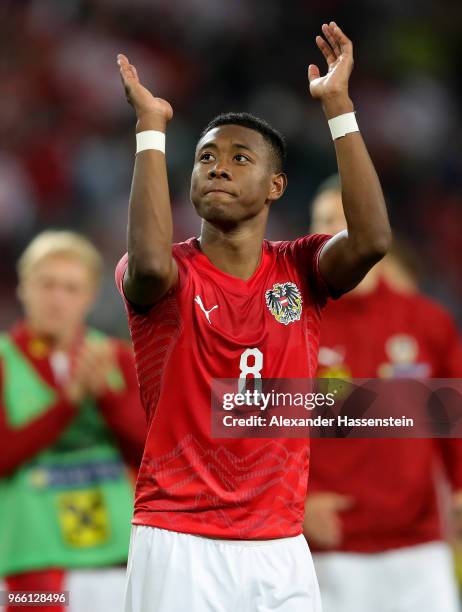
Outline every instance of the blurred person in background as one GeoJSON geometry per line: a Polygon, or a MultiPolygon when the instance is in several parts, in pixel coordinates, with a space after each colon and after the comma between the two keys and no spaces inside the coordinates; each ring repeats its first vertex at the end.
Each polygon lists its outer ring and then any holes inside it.
{"type": "MultiPolygon", "coordinates": [[[[91,243],[80,235],[65,231],[47,231],[37,236],[28,246],[18,262],[18,295],[24,311],[24,319],[0,337],[0,574],[8,591],[70,591],[70,606],[40,608],[44,610],[69,610],[73,612],[121,611],[133,500],[133,471],[140,463],[147,422],[141,408],[133,356],[129,346],[85,325],[85,319],[95,300],[102,271],[102,259],[91,243]]],[[[22,605],[21,610],[37,609],[22,605]]]]}
{"type": "MultiPolygon", "coordinates": [[[[462,441],[454,439],[311,439],[310,485],[306,505],[304,532],[312,549],[325,612],[457,612],[458,608],[454,571],[449,547],[444,541],[443,519],[439,501],[444,477],[452,484],[454,510],[459,507],[462,488],[462,441]]],[[[318,377],[348,378],[409,377],[461,378],[462,373],[462,345],[454,322],[443,307],[418,292],[415,259],[408,247],[398,246],[373,268],[353,292],[327,306],[321,328],[318,377]]],[[[312,231],[335,233],[347,227],[342,207],[342,193],[338,177],[332,177],[321,186],[312,206],[312,231]]]]}

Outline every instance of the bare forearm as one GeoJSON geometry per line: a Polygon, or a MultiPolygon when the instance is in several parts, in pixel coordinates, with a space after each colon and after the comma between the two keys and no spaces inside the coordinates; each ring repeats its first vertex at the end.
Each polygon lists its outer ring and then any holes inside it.
{"type": "MultiPolygon", "coordinates": [[[[320,256],[320,269],[328,285],[338,294],[352,289],[365,275],[374,264],[381,259],[388,249],[391,238],[391,232],[381,187],[373,165],[361,136],[359,132],[352,132],[335,140],[336,153],[342,188],[342,199],[348,232],[342,232],[327,243],[320,256]]],[[[321,101],[327,120],[353,111],[353,104],[349,96],[349,81],[353,66],[353,44],[336,23],[332,21],[322,25],[323,36],[316,36],[316,43],[326,60],[328,69],[326,74],[322,77],[318,66],[310,64],[308,71],[311,96],[321,101]]]]}
{"type": "MultiPolygon", "coordinates": [[[[378,177],[360,132],[353,132],[335,140],[336,154],[342,189],[342,199],[348,230],[348,240],[350,247],[360,256],[375,258],[379,259],[387,251],[391,237],[391,231],[382,190],[378,177]]],[[[340,99],[327,100],[323,104],[323,109],[327,119],[349,112],[353,112],[353,103],[347,96],[340,99]]]]}
{"type": "MultiPolygon", "coordinates": [[[[172,255],[172,219],[165,157],[163,153],[157,150],[150,149],[139,152],[136,156],[129,208],[128,235],[128,266],[123,279],[123,286],[126,297],[134,304],[141,306],[152,305],[165,294],[176,281],[177,271],[172,255]]],[[[150,130],[165,132],[167,123],[173,116],[173,110],[167,101],[156,97],[140,83],[136,69],[124,54],[118,54],[117,61],[128,102],[133,106],[137,117],[137,133],[150,130]]]]}
{"type": "MultiPolygon", "coordinates": [[[[172,218],[165,156],[162,152],[155,150],[146,150],[136,155],[129,205],[128,238],[129,274],[149,275],[154,272],[162,275],[171,263],[172,232],[172,218]]],[[[166,131],[166,121],[159,117],[148,115],[138,119],[136,133],[147,130],[166,131]]]]}

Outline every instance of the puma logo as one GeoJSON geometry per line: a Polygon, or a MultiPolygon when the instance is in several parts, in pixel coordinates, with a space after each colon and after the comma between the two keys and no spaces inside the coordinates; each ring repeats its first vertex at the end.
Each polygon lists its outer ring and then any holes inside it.
{"type": "Polygon", "coordinates": [[[209,323],[211,325],[210,314],[214,309],[218,308],[218,305],[214,305],[210,310],[206,310],[203,304],[201,297],[199,295],[195,296],[194,301],[198,304],[200,308],[204,313],[209,323]]]}

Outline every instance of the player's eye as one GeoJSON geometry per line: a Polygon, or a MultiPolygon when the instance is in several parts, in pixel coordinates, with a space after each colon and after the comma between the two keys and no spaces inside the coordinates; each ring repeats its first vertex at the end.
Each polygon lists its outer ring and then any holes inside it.
{"type": "Polygon", "coordinates": [[[204,162],[210,161],[213,159],[213,155],[210,153],[206,152],[200,155],[199,161],[206,161],[204,162]]]}
{"type": "Polygon", "coordinates": [[[239,162],[246,162],[250,161],[248,157],[242,154],[237,154],[234,159],[239,162]]]}

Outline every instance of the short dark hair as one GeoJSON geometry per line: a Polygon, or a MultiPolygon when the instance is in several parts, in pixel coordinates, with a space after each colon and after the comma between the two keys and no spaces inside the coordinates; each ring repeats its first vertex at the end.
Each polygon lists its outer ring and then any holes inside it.
{"type": "Polygon", "coordinates": [[[225,125],[237,125],[251,129],[260,133],[270,147],[275,167],[277,172],[283,172],[286,155],[286,144],[284,136],[267,122],[249,113],[243,112],[229,112],[220,114],[210,121],[200,134],[199,140],[204,137],[206,133],[215,128],[225,125]]]}

